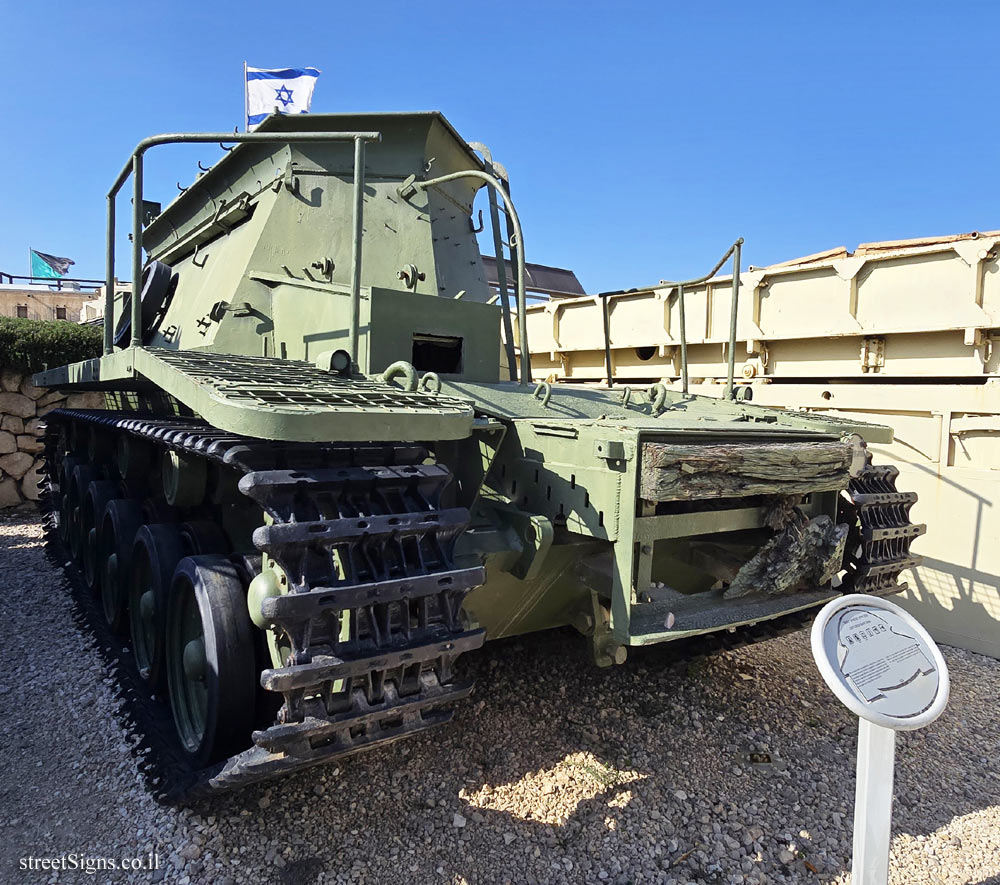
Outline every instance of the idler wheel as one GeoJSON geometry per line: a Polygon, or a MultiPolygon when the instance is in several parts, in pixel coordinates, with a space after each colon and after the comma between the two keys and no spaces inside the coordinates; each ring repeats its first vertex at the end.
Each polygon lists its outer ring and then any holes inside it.
{"type": "Polygon", "coordinates": [[[194,507],[202,503],[205,495],[207,479],[207,462],[201,457],[184,452],[169,450],[163,454],[161,461],[161,474],[164,500],[171,506],[181,508],[194,507]]]}
{"type": "Polygon", "coordinates": [[[248,746],[253,723],[255,684],[254,648],[251,625],[246,611],[245,592],[235,567],[225,556],[204,555],[182,558],[175,572],[168,605],[166,632],[168,688],[172,713],[182,748],[195,768],[203,767],[248,746]]]}
{"type": "Polygon", "coordinates": [[[177,564],[185,555],[181,533],[177,526],[172,524],[143,525],[136,534],[131,557],[127,601],[129,624],[133,651],[140,676],[155,689],[161,687],[165,680],[165,628],[170,587],[177,564]]]}
{"type": "Polygon", "coordinates": [[[81,562],[84,545],[86,538],[86,532],[83,522],[82,507],[86,493],[91,483],[99,478],[95,469],[87,464],[80,464],[74,468],[69,483],[68,496],[69,500],[68,513],[69,524],[68,529],[68,540],[71,554],[74,560],[81,562]]]}
{"type": "Polygon", "coordinates": [[[127,581],[129,576],[132,550],[136,535],[143,524],[141,506],[134,499],[116,499],[109,502],[105,509],[98,538],[98,567],[102,569],[100,585],[102,608],[107,621],[114,632],[122,632],[126,629],[127,595],[127,581]]]}
{"type": "Polygon", "coordinates": [[[100,520],[108,503],[119,495],[119,484],[109,480],[95,480],[89,484],[81,506],[81,529],[84,538],[82,556],[84,576],[88,586],[94,593],[98,590],[100,578],[99,555],[97,538],[100,520]]]}
{"type": "Polygon", "coordinates": [[[117,440],[115,448],[115,465],[119,476],[129,489],[132,495],[143,496],[150,486],[150,477],[153,472],[155,458],[153,449],[144,441],[123,433],[117,440]]]}

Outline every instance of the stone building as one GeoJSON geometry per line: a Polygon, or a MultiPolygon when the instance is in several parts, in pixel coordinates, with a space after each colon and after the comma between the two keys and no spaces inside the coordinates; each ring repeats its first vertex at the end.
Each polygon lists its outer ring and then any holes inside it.
{"type": "Polygon", "coordinates": [[[39,284],[10,284],[0,283],[0,316],[25,318],[39,320],[65,320],[76,323],[80,321],[84,303],[91,300],[95,297],[93,289],[72,289],[64,285],[60,288],[39,284]]]}
{"type": "MultiPolygon", "coordinates": [[[[62,281],[54,279],[49,284],[35,279],[27,282],[28,278],[18,278],[0,272],[0,316],[42,320],[64,320],[75,323],[92,322],[103,317],[105,286],[95,281],[62,281]]],[[[115,285],[116,302],[120,305],[124,294],[130,293],[131,286],[127,283],[115,285]]]]}

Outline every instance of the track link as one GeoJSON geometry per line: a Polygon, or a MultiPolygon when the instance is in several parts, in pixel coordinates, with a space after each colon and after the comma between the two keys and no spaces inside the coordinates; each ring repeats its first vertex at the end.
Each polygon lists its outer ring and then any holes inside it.
{"type": "MultiPolygon", "coordinates": [[[[459,654],[482,646],[485,631],[462,627],[461,608],[465,595],[485,580],[483,567],[456,569],[452,560],[454,543],[469,521],[466,509],[441,507],[442,494],[452,475],[443,465],[423,463],[427,450],[415,445],[330,445],[274,443],[222,433],[195,419],[139,417],[132,413],[57,410],[46,416],[46,464],[57,468],[63,454],[60,443],[72,424],[126,434],[168,449],[196,455],[243,473],[238,488],[266,513],[269,521],[254,532],[254,545],[283,571],[290,585],[285,595],[265,600],[264,615],[289,651],[283,666],[264,670],[260,685],[281,699],[275,723],[252,734],[253,746],[213,767],[192,772],[174,745],[170,715],[137,677],[121,678],[133,668],[126,643],[110,632],[88,592],[77,592],[82,618],[118,671],[127,705],[128,724],[140,737],[141,766],[151,791],[163,801],[177,801],[262,780],[403,738],[450,720],[454,704],[471,694],[472,683],[455,681],[452,667],[459,654]]],[[[44,478],[51,544],[57,545],[61,498],[57,469],[44,478]]],[[[60,565],[68,557],[56,546],[60,565]]]]}
{"type": "Polygon", "coordinates": [[[916,493],[898,492],[895,484],[900,471],[894,465],[874,466],[870,463],[850,480],[843,503],[845,519],[852,527],[847,540],[846,573],[843,583],[844,591],[884,596],[904,591],[908,584],[897,581],[903,570],[920,564],[922,558],[909,552],[910,545],[913,540],[926,532],[926,525],[916,525],[910,522],[909,511],[917,499],[916,493]]]}

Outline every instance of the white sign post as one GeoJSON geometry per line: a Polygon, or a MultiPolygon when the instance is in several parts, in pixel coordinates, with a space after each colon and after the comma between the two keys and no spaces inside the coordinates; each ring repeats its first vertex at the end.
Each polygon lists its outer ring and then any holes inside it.
{"type": "Polygon", "coordinates": [[[948,669],[934,641],[914,618],[897,605],[880,597],[853,593],[824,605],[813,625],[811,636],[812,652],[823,679],[840,701],[860,718],[854,828],[852,885],[887,885],[892,808],[895,731],[914,730],[929,724],[943,712],[949,697],[948,669]]]}

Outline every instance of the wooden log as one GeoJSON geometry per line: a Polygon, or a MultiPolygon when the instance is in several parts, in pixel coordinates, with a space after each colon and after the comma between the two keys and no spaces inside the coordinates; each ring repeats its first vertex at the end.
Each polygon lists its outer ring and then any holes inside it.
{"type": "Polygon", "coordinates": [[[648,442],[643,445],[640,473],[640,497],[653,502],[753,495],[798,495],[844,488],[847,483],[852,451],[849,443],[841,441],[824,442],[759,443],[749,441],[737,444],[688,444],[648,442]]]}

